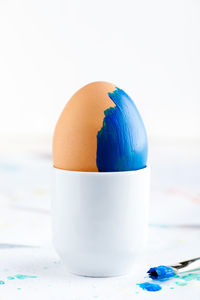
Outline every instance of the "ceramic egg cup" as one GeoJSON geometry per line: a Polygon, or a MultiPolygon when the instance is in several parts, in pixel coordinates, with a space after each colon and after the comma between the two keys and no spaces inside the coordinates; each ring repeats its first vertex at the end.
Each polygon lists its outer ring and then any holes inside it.
{"type": "Polygon", "coordinates": [[[53,242],[57,252],[70,272],[84,276],[99,277],[117,276],[128,273],[131,269],[137,257],[141,252],[145,244],[147,232],[149,189],[149,182],[150,176],[149,166],[140,170],[123,172],[86,172],[68,171],[54,168],[56,177],[55,192],[52,205],[53,231],[53,242]]]}

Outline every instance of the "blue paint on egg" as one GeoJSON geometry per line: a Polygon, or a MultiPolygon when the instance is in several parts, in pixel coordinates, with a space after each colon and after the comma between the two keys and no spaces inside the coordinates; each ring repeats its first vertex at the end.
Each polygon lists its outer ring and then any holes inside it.
{"type": "Polygon", "coordinates": [[[139,284],[138,284],[140,288],[142,288],[144,290],[151,292],[156,292],[161,290],[162,288],[160,285],[147,282],[139,284]]]}
{"type": "Polygon", "coordinates": [[[148,273],[150,278],[154,280],[164,281],[170,279],[170,278],[175,276],[176,274],[174,269],[170,267],[161,265],[161,266],[156,267],[152,268],[150,268],[148,272],[146,273],[148,273]]]}
{"type": "Polygon", "coordinates": [[[115,103],[116,107],[111,107],[104,111],[105,116],[103,121],[103,125],[97,136],[97,156],[96,160],[97,166],[99,172],[106,172],[129,171],[141,169],[146,167],[148,151],[148,144],[146,131],[141,117],[133,101],[123,90],[116,88],[113,92],[108,94],[111,100],[115,103]]]}

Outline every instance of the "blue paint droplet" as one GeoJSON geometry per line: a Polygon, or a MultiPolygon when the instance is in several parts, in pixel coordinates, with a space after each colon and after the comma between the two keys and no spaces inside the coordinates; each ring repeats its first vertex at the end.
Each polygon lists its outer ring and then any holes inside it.
{"type": "Polygon", "coordinates": [[[148,272],[146,273],[148,273],[150,278],[154,280],[165,281],[165,280],[169,280],[170,278],[175,276],[176,274],[174,270],[170,267],[166,266],[162,266],[162,265],[157,267],[151,268],[150,268],[148,272]]]}
{"type": "Polygon", "coordinates": [[[113,92],[108,94],[111,99],[116,105],[115,107],[111,107],[104,112],[105,116],[103,121],[103,125],[97,136],[97,157],[96,161],[98,170],[100,172],[108,172],[129,171],[141,169],[146,167],[148,149],[147,134],[141,117],[133,101],[123,90],[116,88],[113,92]]]}
{"type": "Polygon", "coordinates": [[[141,288],[144,290],[151,292],[155,292],[161,290],[162,288],[160,285],[147,282],[139,284],[138,284],[140,287],[141,288]]]}
{"type": "Polygon", "coordinates": [[[4,281],[0,281],[0,285],[4,285],[6,283],[4,281]]]}

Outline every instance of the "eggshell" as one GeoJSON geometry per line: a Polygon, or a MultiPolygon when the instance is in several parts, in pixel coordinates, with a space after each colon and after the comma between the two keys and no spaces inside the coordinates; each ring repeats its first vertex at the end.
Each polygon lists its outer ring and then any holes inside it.
{"type": "Polygon", "coordinates": [[[104,82],[93,82],[82,88],[74,94],[65,107],[57,123],[55,130],[53,144],[53,153],[54,167],[66,170],[92,172],[109,172],[128,171],[140,169],[146,167],[148,147],[146,131],[140,115],[132,99],[122,90],[110,83],[104,82]]]}
{"type": "Polygon", "coordinates": [[[54,167],[66,170],[81,171],[87,171],[96,172],[98,171],[96,163],[97,141],[97,133],[102,127],[104,116],[104,111],[110,107],[116,106],[107,94],[115,89],[115,85],[105,82],[95,82],[87,85],[82,88],[75,93],[66,105],[57,123],[54,134],[53,145],[53,153],[54,167]]]}

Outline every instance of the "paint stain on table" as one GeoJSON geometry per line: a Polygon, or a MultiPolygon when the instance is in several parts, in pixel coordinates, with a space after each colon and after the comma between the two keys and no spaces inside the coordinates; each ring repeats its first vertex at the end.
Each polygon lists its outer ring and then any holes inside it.
{"type": "Polygon", "coordinates": [[[190,273],[186,275],[181,277],[181,279],[182,279],[188,282],[188,281],[195,280],[200,281],[200,274],[198,273],[190,273]]]}
{"type": "Polygon", "coordinates": [[[37,276],[32,276],[34,275],[30,276],[32,275],[26,275],[18,274],[14,276],[16,277],[15,278],[22,280],[24,279],[33,278],[37,278],[37,276]]]}
{"type": "Polygon", "coordinates": [[[146,291],[152,292],[156,292],[162,289],[162,287],[160,285],[148,282],[146,282],[144,283],[138,284],[140,288],[141,288],[146,291]]]}
{"type": "Polygon", "coordinates": [[[187,284],[187,282],[181,281],[179,282],[175,282],[176,285],[181,286],[186,286],[187,284]]]}
{"type": "Polygon", "coordinates": [[[10,280],[14,280],[16,278],[12,276],[8,276],[7,279],[10,280]]]}

